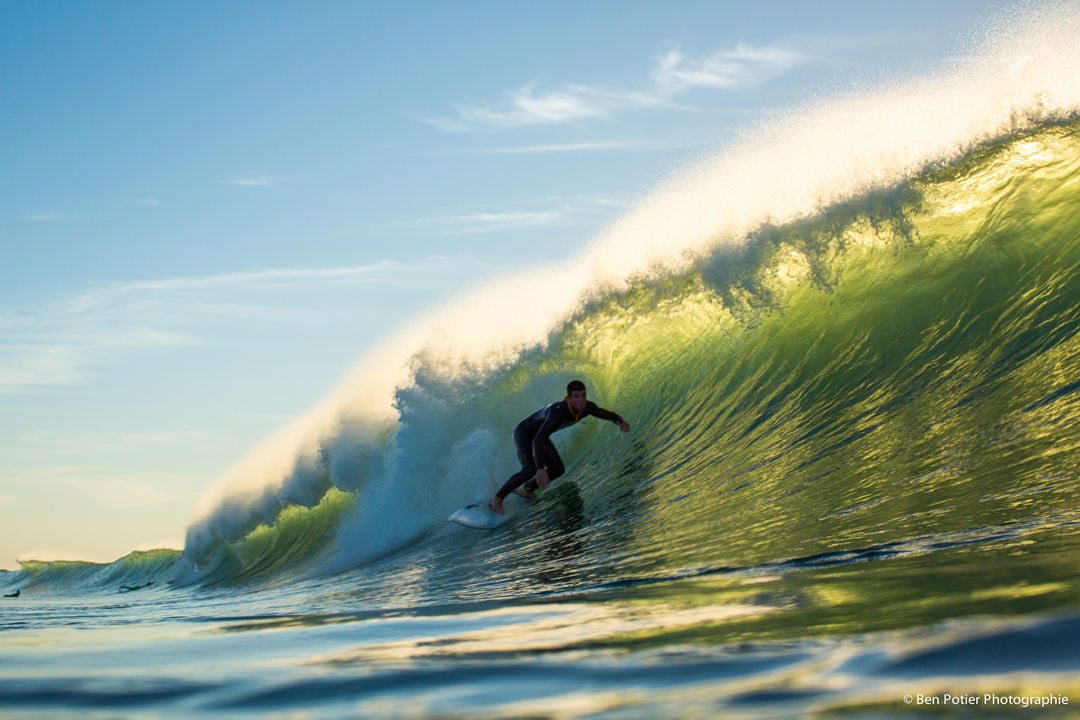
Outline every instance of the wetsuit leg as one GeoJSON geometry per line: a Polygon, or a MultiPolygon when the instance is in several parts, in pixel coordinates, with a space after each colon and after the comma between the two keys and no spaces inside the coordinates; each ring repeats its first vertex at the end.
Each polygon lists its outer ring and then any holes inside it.
{"type": "Polygon", "coordinates": [[[514,433],[514,438],[519,460],[522,465],[522,469],[510,477],[496,494],[500,499],[504,499],[517,488],[534,478],[536,472],[536,468],[532,455],[532,437],[528,437],[528,433],[519,424],[514,433]]]}
{"type": "MultiPolygon", "coordinates": [[[[565,473],[565,466],[552,441],[549,439],[544,442],[544,454],[545,466],[548,472],[549,481],[553,481],[565,473]]],[[[534,476],[525,483],[525,489],[529,491],[534,491],[539,487],[534,476]]]]}

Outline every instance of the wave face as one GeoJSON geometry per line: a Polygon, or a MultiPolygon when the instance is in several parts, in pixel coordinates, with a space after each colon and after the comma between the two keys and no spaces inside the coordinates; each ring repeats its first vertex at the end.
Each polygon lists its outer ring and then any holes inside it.
{"type": "Polygon", "coordinates": [[[667,184],[566,265],[495,283],[422,320],[372,354],[334,398],[237,467],[196,514],[175,581],[181,584],[295,579],[352,570],[408,549],[452,547],[463,537],[445,521],[454,508],[492,493],[517,466],[510,434],[518,420],[563,395],[567,380],[583,378],[594,400],[625,415],[635,427],[628,437],[592,420],[556,436],[569,470],[554,493],[514,527],[532,532],[587,537],[587,549],[551,561],[563,583],[633,576],[663,576],[722,566],[748,566],[859,548],[901,545],[1019,522],[1040,524],[1073,508],[1077,374],[1078,152],[1080,20],[1070,4],[1015,19],[948,71],[812,107],[754,130],[731,149],[667,184]]]}
{"type": "Polygon", "coordinates": [[[584,377],[594,399],[632,420],[630,436],[592,418],[556,436],[569,469],[546,500],[515,527],[532,533],[528,547],[567,537],[588,548],[552,556],[553,590],[626,577],[666,576],[715,567],[748,566],[874,546],[924,548],[919,541],[1016,523],[1046,523],[1075,512],[1080,374],[1080,125],[1048,126],[984,147],[956,164],[837,205],[803,221],[761,227],[742,245],[713,253],[680,275],[638,280],[626,289],[593,299],[538,347],[505,366],[474,373],[446,373],[419,366],[411,385],[397,391],[398,425],[377,442],[349,447],[344,432],[323,445],[306,474],[322,501],[288,507],[276,519],[214,548],[200,577],[213,581],[246,579],[282,572],[334,572],[365,564],[414,542],[451,546],[462,531],[445,523],[451,510],[495,489],[516,468],[510,436],[514,424],[537,407],[562,396],[567,379],[584,377]],[[344,467],[352,468],[352,488],[340,481],[344,467]]]}

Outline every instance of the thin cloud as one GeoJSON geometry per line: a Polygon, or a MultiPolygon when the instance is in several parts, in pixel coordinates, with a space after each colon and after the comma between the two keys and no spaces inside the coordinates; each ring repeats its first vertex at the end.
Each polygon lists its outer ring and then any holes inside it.
{"type": "Polygon", "coordinates": [[[614,195],[608,194],[593,194],[591,195],[581,195],[573,196],[573,198],[580,206],[622,210],[632,207],[636,196],[629,194],[614,195]]]}
{"type": "Polygon", "coordinates": [[[689,59],[676,49],[672,50],[660,60],[652,75],[658,89],[664,94],[675,95],[696,87],[735,90],[743,89],[766,82],[784,73],[806,59],[803,54],[777,47],[755,47],[740,45],[733,49],[721,51],[696,59],[689,59]]]}
{"type": "Polygon", "coordinates": [[[564,216],[558,212],[517,212],[513,213],[479,213],[433,218],[422,218],[401,224],[418,225],[430,224],[446,226],[449,235],[471,234],[553,224],[564,216]]]}
{"type": "Polygon", "coordinates": [[[370,264],[343,268],[317,269],[272,269],[189,277],[182,277],[111,284],[82,294],[69,305],[74,312],[82,312],[122,295],[159,295],[164,293],[213,289],[232,289],[283,288],[309,283],[358,282],[366,280],[385,281],[416,269],[415,265],[407,265],[385,261],[370,264]]]}
{"type": "Polygon", "coordinates": [[[556,206],[543,210],[504,212],[480,212],[457,215],[423,218],[395,223],[397,225],[431,226],[448,235],[474,234],[535,227],[579,224],[586,221],[595,222],[597,218],[607,219],[617,210],[621,210],[628,206],[628,201],[607,196],[590,196],[579,195],[559,198],[546,198],[540,202],[556,206]]]}
{"type": "Polygon", "coordinates": [[[680,149],[703,146],[706,142],[660,142],[641,140],[615,140],[572,143],[517,146],[509,146],[486,148],[477,148],[461,151],[462,154],[477,155],[536,154],[543,153],[576,152],[608,151],[613,150],[631,150],[654,151],[680,149]]]}
{"type": "Polygon", "coordinates": [[[197,441],[203,444],[219,439],[217,435],[204,431],[185,431],[142,433],[92,432],[58,432],[51,430],[35,430],[18,436],[19,442],[31,445],[44,445],[53,450],[74,451],[113,449],[152,448],[173,447],[188,447],[197,441]]]}
{"type": "Polygon", "coordinates": [[[649,141],[631,140],[623,141],[601,141],[527,146],[517,146],[475,149],[469,154],[486,155],[519,154],[525,154],[559,152],[594,151],[630,149],[652,149],[659,146],[649,141]]]}
{"type": "Polygon", "coordinates": [[[100,499],[105,506],[126,509],[171,504],[180,499],[186,499],[191,493],[176,493],[162,489],[159,479],[151,477],[144,481],[109,480],[105,481],[88,481],[86,490],[100,499]]]}
{"type": "Polygon", "coordinates": [[[20,474],[6,473],[0,476],[0,481],[6,485],[46,487],[68,496],[77,496],[87,507],[136,508],[173,503],[188,500],[193,493],[189,489],[192,478],[182,475],[164,474],[131,473],[117,477],[111,472],[107,477],[103,468],[91,465],[51,465],[26,469],[20,474]],[[181,488],[171,491],[166,487],[181,488]]]}
{"type": "Polygon", "coordinates": [[[86,379],[86,368],[101,361],[104,357],[130,350],[172,347],[192,344],[196,340],[183,333],[145,326],[127,326],[109,318],[89,318],[84,324],[69,315],[28,318],[21,327],[6,332],[11,341],[0,342],[0,392],[24,387],[78,384],[86,379]]]}
{"type": "Polygon", "coordinates": [[[74,344],[64,344],[54,341],[38,345],[30,342],[0,344],[0,389],[33,386],[76,384],[83,379],[82,366],[86,361],[74,344]]]}
{"type": "Polygon", "coordinates": [[[476,271],[478,262],[454,257],[434,257],[414,263],[381,262],[342,268],[306,269],[276,269],[107,284],[66,300],[18,312],[5,312],[0,318],[4,332],[0,344],[0,395],[34,387],[75,385],[87,381],[90,369],[111,362],[113,358],[144,350],[163,349],[201,343],[212,327],[239,320],[271,324],[311,324],[312,316],[285,300],[289,293],[306,293],[319,286],[360,283],[407,287],[438,283],[476,271]]]}
{"type": "Polygon", "coordinates": [[[579,85],[572,85],[560,90],[537,93],[534,85],[529,85],[507,94],[505,102],[495,105],[458,106],[458,117],[427,120],[432,124],[446,131],[466,131],[478,126],[511,127],[608,117],[618,109],[647,107],[669,103],[668,99],[659,95],[642,92],[633,92],[579,85]]]}
{"type": "Polygon", "coordinates": [[[610,117],[620,110],[664,106],[677,108],[676,98],[694,88],[707,88],[734,91],[767,82],[809,58],[805,54],[777,47],[755,47],[741,44],[732,49],[719,51],[696,58],[688,58],[676,48],[657,60],[651,75],[652,86],[644,90],[635,90],[572,84],[549,90],[538,90],[534,83],[507,93],[501,102],[493,104],[458,105],[456,116],[427,119],[429,123],[445,131],[461,132],[482,128],[509,128],[541,124],[553,124],[610,117]]]}
{"type": "Polygon", "coordinates": [[[252,176],[245,176],[219,181],[220,183],[225,184],[243,187],[268,187],[273,186],[279,183],[281,179],[266,175],[254,175],[252,176]]]}
{"type": "Polygon", "coordinates": [[[75,216],[65,215],[54,212],[36,213],[23,215],[19,218],[25,221],[37,223],[73,223],[96,222],[102,221],[104,218],[89,216],[75,216]]]}

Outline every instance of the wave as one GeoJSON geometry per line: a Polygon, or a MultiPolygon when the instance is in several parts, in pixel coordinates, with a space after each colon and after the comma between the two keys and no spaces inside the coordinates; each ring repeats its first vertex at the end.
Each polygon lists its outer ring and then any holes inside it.
{"type": "Polygon", "coordinates": [[[629,438],[589,421],[559,435],[569,469],[560,486],[592,539],[585,565],[611,564],[624,574],[665,573],[695,565],[753,564],[1045,516],[1061,511],[1076,490],[1068,454],[1074,450],[1078,365],[1080,222],[1077,218],[1080,130],[1074,122],[1080,103],[1080,13],[1074,4],[1056,4],[1005,18],[964,58],[932,74],[793,111],[751,131],[729,150],[670,181],[564,265],[508,278],[472,292],[387,340],[328,401],[239,464],[202,503],[191,524],[176,581],[212,583],[317,575],[355,568],[417,544],[452,537],[445,518],[457,507],[493,492],[517,467],[510,435],[518,420],[561,395],[568,379],[584,378],[592,398],[632,420],[629,438]]]}
{"type": "Polygon", "coordinates": [[[123,587],[145,586],[149,583],[163,584],[174,579],[176,575],[176,564],[182,557],[182,551],[169,549],[155,549],[144,551],[135,551],[111,563],[60,560],[52,561],[20,560],[20,571],[0,571],[0,589],[30,593],[45,592],[57,592],[69,594],[106,591],[121,592],[123,587]]]}

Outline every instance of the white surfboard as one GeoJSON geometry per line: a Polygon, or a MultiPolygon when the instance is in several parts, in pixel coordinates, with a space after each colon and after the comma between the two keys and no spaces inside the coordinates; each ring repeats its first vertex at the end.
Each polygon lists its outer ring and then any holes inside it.
{"type": "Polygon", "coordinates": [[[504,514],[500,515],[490,508],[489,502],[490,498],[484,498],[461,508],[453,513],[449,518],[450,521],[466,527],[478,529],[491,529],[496,528],[527,509],[531,501],[516,494],[511,494],[504,501],[504,514]]]}

